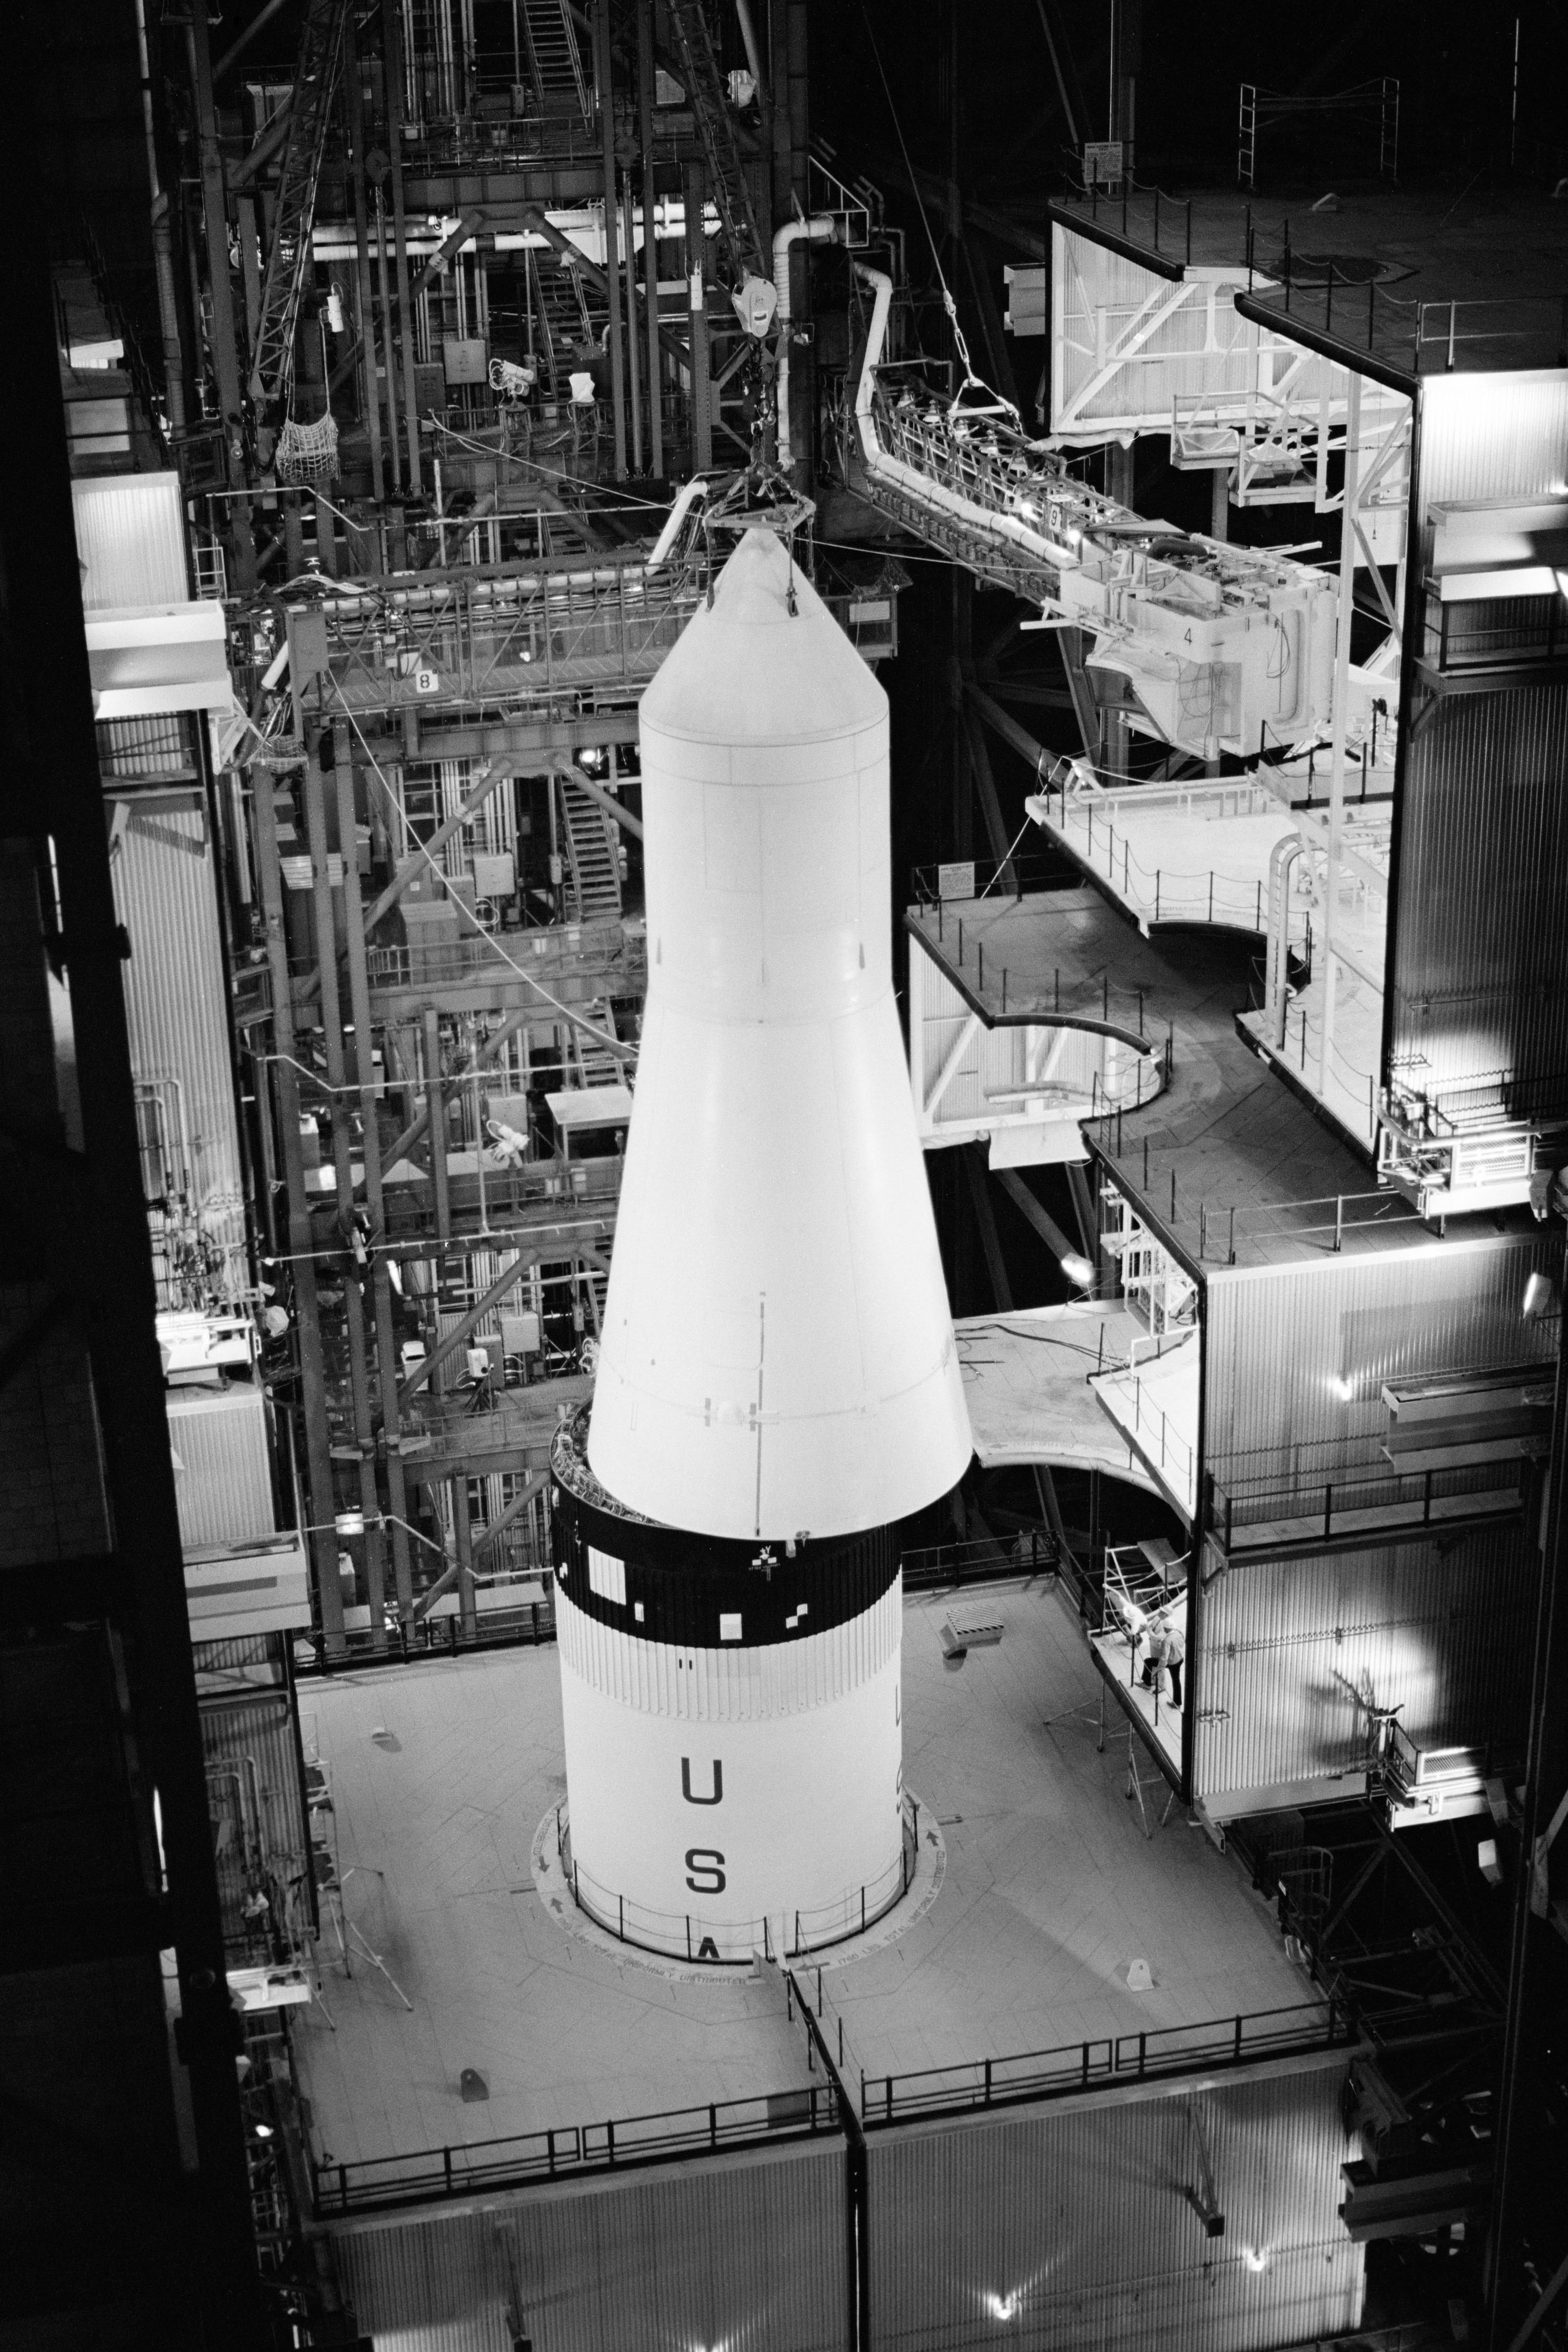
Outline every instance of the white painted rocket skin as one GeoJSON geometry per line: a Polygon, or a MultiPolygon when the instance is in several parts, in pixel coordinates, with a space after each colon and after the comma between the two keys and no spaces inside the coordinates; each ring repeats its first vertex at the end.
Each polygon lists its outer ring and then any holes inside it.
{"type": "Polygon", "coordinates": [[[867,1887],[871,1919],[899,1893],[901,1827],[900,1583],[861,1622],[787,1647],[684,1649],[666,1653],[587,1618],[558,1595],[563,1727],[574,1854],[587,1880],[579,1895],[603,1920],[605,1891],[625,1899],[629,1939],[679,1952],[686,1919],[694,1923],[693,1953],[705,1935],[716,1937],[721,1958],[749,1955],[764,1920],[786,1920],[784,1949],[793,1943],[796,1911],[803,1943],[832,1942],[858,1925],[858,1889],[867,1887]]]}
{"type": "Polygon", "coordinates": [[[633,1510],[717,1536],[828,1534],[888,1523],[941,1496],[963,1475],[972,1443],[891,983],[887,697],[773,533],[750,531],[644,697],[640,719],[647,853],[649,984],[588,1449],[595,1475],[633,1510]]]}
{"type": "Polygon", "coordinates": [[[873,1916],[900,1871],[900,1585],[891,1524],[951,1490],[969,1465],[972,1441],[891,983],[887,698],[774,534],[749,531],[644,698],[640,719],[647,856],[649,982],[585,1464],[576,1432],[557,1438],[562,1681],[573,1847],[588,1902],[635,1940],[679,1949],[685,1921],[725,1945],[801,1913],[807,1942],[844,1932],[863,1886],[873,1916]]]}

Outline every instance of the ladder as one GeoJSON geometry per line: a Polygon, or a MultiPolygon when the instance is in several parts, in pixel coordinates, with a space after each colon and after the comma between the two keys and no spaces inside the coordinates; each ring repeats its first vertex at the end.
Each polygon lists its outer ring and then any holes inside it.
{"type": "Polygon", "coordinates": [[[568,857],[577,919],[581,920],[603,914],[620,915],[622,905],[619,863],[610,835],[610,823],[589,795],[567,776],[562,774],[560,782],[568,857]]]}
{"type": "Polygon", "coordinates": [[[721,237],[737,285],[748,273],[766,278],[771,274],[763,251],[736,127],[700,0],[669,0],[668,15],[681,64],[687,96],[700,134],[720,221],[721,237]]]}
{"type": "Polygon", "coordinates": [[[252,400],[263,409],[285,406],[292,380],[295,336],[302,292],[312,260],[311,236],[319,178],[340,62],[347,0],[307,0],[295,69],[293,104],[285,147],[248,386],[252,400]]]}
{"type": "Polygon", "coordinates": [[[593,111],[576,31],[566,0],[522,0],[521,17],[531,77],[541,111],[548,115],[574,114],[584,119],[593,111]]]}

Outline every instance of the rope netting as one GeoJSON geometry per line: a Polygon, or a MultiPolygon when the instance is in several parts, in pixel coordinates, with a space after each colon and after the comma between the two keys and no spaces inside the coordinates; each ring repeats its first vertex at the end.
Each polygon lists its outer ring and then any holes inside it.
{"type": "Polygon", "coordinates": [[[338,473],[338,434],[335,421],[330,413],[316,420],[302,424],[289,416],[281,427],[275,455],[275,467],[279,480],[299,484],[322,484],[335,479],[338,473]]]}

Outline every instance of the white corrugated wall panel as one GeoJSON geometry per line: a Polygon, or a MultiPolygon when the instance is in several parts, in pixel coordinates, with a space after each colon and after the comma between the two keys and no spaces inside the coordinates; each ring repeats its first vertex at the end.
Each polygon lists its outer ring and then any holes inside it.
{"type": "Polygon", "coordinates": [[[74,481],[71,488],[79,557],[83,564],[82,594],[85,611],[190,601],[180,484],[176,472],[126,475],[74,481]]]}
{"type": "Polygon", "coordinates": [[[844,2148],[837,2143],[655,2171],[572,2188],[526,2193],[450,2212],[430,2210],[332,2231],[340,2280],[359,2325],[381,2352],[511,2352],[509,2315],[539,2352],[648,2352],[651,2347],[728,2346],[731,2352],[841,2352],[847,2336],[844,2148]]]}
{"type": "Polygon", "coordinates": [[[1459,499],[1516,500],[1561,495],[1560,486],[1568,477],[1568,370],[1425,375],[1420,387],[1419,495],[1423,510],[1435,501],[1459,499]]]}
{"type": "Polygon", "coordinates": [[[275,1516],[269,1463],[266,1400],[261,1389],[239,1385],[225,1390],[174,1390],[168,1394],[167,1415],[171,1444],[183,1469],[176,1473],[175,1485],[183,1545],[187,1548],[238,1542],[273,1531],[275,1516]]]}
{"type": "Polygon", "coordinates": [[[871,2138],[872,2345],[881,2352],[948,2352],[1004,2342],[1022,2352],[1241,2352],[1339,2334],[1358,2323],[1363,2260],[1339,2221],[1340,2165],[1352,2155],[1340,2116],[1343,2063],[1270,2081],[1238,2081],[1202,2092],[871,2138]],[[1183,2191],[1202,2187],[1200,2133],[1226,2224],[1224,2238],[1209,2241],[1183,2191]]]}
{"type": "Polygon", "coordinates": [[[184,1129],[171,1117],[175,1139],[189,1146],[191,1207],[202,1234],[218,1253],[223,1270],[203,1282],[231,1297],[247,1286],[241,1162],[226,1018],[227,989],[219,927],[216,878],[205,814],[194,804],[131,810],[113,849],[110,870],[117,914],[128,931],[132,955],[121,966],[133,1076],[142,1088],[176,1081],[184,1129]]]}
{"type": "MultiPolygon", "coordinates": [[[[1308,1559],[1235,1565],[1208,1586],[1203,1597],[1195,1704],[1194,1796],[1204,1799],[1333,1777],[1357,1769],[1365,1759],[1366,1716],[1359,1695],[1365,1678],[1379,1706],[1399,1706],[1401,1727],[1421,1746],[1466,1745],[1506,1738],[1517,1729],[1518,1695],[1528,1671],[1535,1567],[1532,1528],[1522,1523],[1393,1548],[1308,1559]]],[[[1213,1577],[1221,1561],[1210,1548],[1205,1572],[1213,1577]]]]}
{"type": "Polygon", "coordinates": [[[1225,1491],[1284,1482],[1319,1490],[1342,1466],[1379,1464],[1387,1415],[1380,1396],[1384,1382],[1440,1371],[1552,1361],[1556,1352],[1556,1326],[1521,1315],[1524,1288],[1532,1271],[1560,1272],[1562,1236],[1546,1226],[1523,1236],[1428,1243],[1377,1255],[1333,1255],[1288,1267],[1209,1272],[1205,1320],[1205,1466],[1225,1491]]]}

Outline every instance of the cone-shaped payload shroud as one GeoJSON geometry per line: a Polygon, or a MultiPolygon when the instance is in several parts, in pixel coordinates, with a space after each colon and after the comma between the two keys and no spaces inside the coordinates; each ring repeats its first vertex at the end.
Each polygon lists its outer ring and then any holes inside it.
{"type": "Polygon", "coordinates": [[[889,1523],[938,1497],[963,1475],[972,1444],[891,983],[888,709],[885,694],[774,534],[749,531],[645,696],[640,719],[647,866],[649,982],[588,1449],[593,1473],[626,1507],[668,1524],[721,1537],[826,1536],[889,1523]]]}

